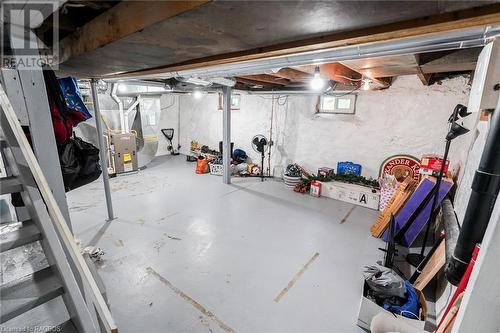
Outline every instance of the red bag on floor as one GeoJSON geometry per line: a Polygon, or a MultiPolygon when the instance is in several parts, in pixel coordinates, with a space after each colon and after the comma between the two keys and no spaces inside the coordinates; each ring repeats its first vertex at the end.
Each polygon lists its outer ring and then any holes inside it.
{"type": "Polygon", "coordinates": [[[194,171],[198,174],[202,174],[207,173],[210,171],[209,166],[209,162],[207,159],[203,158],[199,158],[197,161],[196,166],[196,170],[194,171]]]}

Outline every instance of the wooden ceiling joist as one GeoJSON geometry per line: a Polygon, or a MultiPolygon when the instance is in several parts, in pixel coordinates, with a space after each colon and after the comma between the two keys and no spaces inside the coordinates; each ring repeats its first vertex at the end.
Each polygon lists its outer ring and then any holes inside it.
{"type": "Polygon", "coordinates": [[[450,52],[445,52],[435,58],[434,54],[423,54],[419,55],[420,63],[420,67],[423,73],[436,73],[453,72],[472,71],[475,69],[481,48],[474,48],[470,49],[455,50],[450,52]]]}
{"type": "Polygon", "coordinates": [[[157,75],[168,72],[194,69],[225,64],[237,64],[241,62],[295,54],[336,48],[346,46],[381,42],[454,31],[470,28],[486,26],[500,23],[500,3],[485,6],[415,19],[352,31],[336,33],[285,43],[243,51],[211,56],[165,66],[110,76],[115,78],[124,77],[145,77],[149,75],[157,75]]]}
{"type": "MultiPolygon", "coordinates": [[[[351,67],[351,64],[342,63],[343,66],[357,73],[358,73],[359,77],[361,78],[365,78],[369,79],[373,82],[378,85],[380,89],[384,89],[389,88],[392,82],[392,77],[376,77],[376,75],[374,75],[372,71],[368,70],[363,71],[358,68],[355,68],[351,67]]],[[[361,81],[358,81],[359,84],[361,84],[361,81]]]]}
{"type": "Polygon", "coordinates": [[[251,80],[257,82],[269,83],[272,84],[285,86],[286,85],[290,82],[290,80],[282,78],[267,74],[260,74],[256,75],[251,75],[241,76],[241,78],[251,80]]]}
{"type": "Polygon", "coordinates": [[[260,86],[264,88],[279,88],[284,86],[280,84],[258,81],[242,77],[237,77],[235,78],[237,82],[253,88],[257,86],[260,86]]]}
{"type": "MultiPolygon", "coordinates": [[[[322,77],[329,80],[338,82],[350,85],[354,85],[359,86],[361,82],[362,76],[360,73],[338,62],[329,63],[318,65],[320,69],[320,73],[322,77]]],[[[312,76],[315,71],[316,65],[297,66],[296,69],[297,70],[308,73],[312,76]]]]}
{"type": "Polygon", "coordinates": [[[372,81],[379,85],[381,89],[384,89],[389,88],[392,83],[392,77],[385,77],[383,78],[370,78],[372,81]]]}
{"type": "Polygon", "coordinates": [[[431,81],[432,73],[424,73],[421,68],[421,63],[422,63],[421,59],[420,54],[416,54],[414,55],[415,59],[417,72],[417,77],[419,78],[423,85],[427,86],[430,85],[431,81]]]}
{"type": "Polygon", "coordinates": [[[320,65],[320,70],[322,74],[326,76],[331,80],[338,82],[359,86],[362,78],[361,74],[344,65],[340,63],[336,62],[337,63],[329,63],[320,65]]]}
{"type": "Polygon", "coordinates": [[[103,8],[111,8],[112,6],[112,4],[106,1],[92,1],[78,0],[73,2],[78,3],[80,3],[86,6],[95,10],[99,10],[103,8]]]}
{"type": "Polygon", "coordinates": [[[273,73],[273,76],[276,76],[282,78],[288,79],[291,81],[300,82],[309,80],[312,78],[312,74],[296,69],[292,68],[291,68],[283,68],[281,69],[275,73],[273,73]]]}
{"type": "Polygon", "coordinates": [[[198,0],[194,1],[123,1],[97,17],[73,33],[59,42],[60,63],[85,53],[93,51],[106,45],[138,32],[147,27],[172,17],[196,8],[210,1],[208,0],[198,0]]]}

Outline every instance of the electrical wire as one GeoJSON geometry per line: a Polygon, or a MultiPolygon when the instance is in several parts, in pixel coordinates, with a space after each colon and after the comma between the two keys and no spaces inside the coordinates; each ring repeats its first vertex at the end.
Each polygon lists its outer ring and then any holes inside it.
{"type": "MultiPolygon", "coordinates": [[[[355,88],[350,91],[340,94],[335,94],[334,92],[330,92],[324,94],[326,95],[336,97],[342,97],[353,93],[354,92],[358,91],[360,88],[361,87],[357,86],[355,88]]],[[[335,85],[336,87],[336,83],[333,88],[334,89],[335,85]]]]}
{"type": "Polygon", "coordinates": [[[288,102],[288,99],[289,95],[286,95],[282,96],[278,96],[277,103],[278,105],[283,106],[288,102]],[[284,97],[284,99],[283,103],[281,103],[279,102],[280,98],[281,98],[284,97]]]}
{"type": "Polygon", "coordinates": [[[334,75],[337,77],[343,78],[348,80],[351,81],[362,81],[363,79],[364,78],[356,79],[351,78],[341,75],[334,75]]]}
{"type": "Polygon", "coordinates": [[[272,137],[273,133],[273,128],[274,108],[274,95],[272,95],[271,115],[270,120],[269,140],[270,146],[269,145],[268,158],[268,167],[267,174],[269,177],[270,173],[271,163],[271,158],[272,144],[271,144],[273,141],[272,137]]]}

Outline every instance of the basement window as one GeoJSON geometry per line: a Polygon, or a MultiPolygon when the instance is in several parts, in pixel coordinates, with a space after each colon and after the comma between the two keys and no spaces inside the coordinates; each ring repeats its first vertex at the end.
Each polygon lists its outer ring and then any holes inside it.
{"type": "Polygon", "coordinates": [[[318,113],[333,114],[354,114],[355,112],[356,94],[346,94],[348,95],[338,96],[324,95],[319,97],[318,106],[318,113]]]}
{"type": "MultiPolygon", "coordinates": [[[[241,95],[235,94],[236,95],[231,95],[231,111],[240,110],[241,100],[241,95]]],[[[223,95],[219,93],[218,96],[218,111],[223,111],[223,95]]]]}

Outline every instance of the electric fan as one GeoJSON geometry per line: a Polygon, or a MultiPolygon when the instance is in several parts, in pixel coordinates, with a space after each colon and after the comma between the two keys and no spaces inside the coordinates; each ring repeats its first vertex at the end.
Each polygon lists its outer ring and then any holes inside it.
{"type": "Polygon", "coordinates": [[[269,147],[269,142],[265,136],[259,134],[254,136],[251,142],[252,144],[252,148],[257,152],[261,154],[261,178],[263,182],[264,176],[264,163],[265,153],[269,147]]]}

